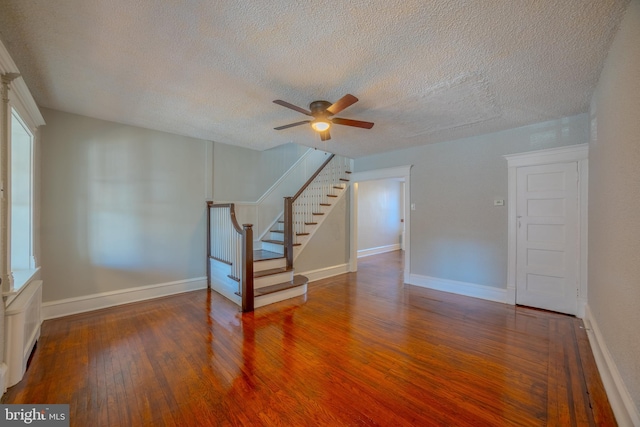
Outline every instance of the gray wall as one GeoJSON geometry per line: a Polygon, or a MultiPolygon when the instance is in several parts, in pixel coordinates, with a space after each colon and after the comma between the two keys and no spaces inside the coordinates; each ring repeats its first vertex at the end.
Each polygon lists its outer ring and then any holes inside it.
{"type": "Polygon", "coordinates": [[[213,156],[214,160],[213,197],[215,201],[256,202],[306,151],[310,148],[291,143],[286,144],[263,151],[259,151],[215,142],[213,156]]]}
{"type": "Polygon", "coordinates": [[[44,286],[44,302],[135,287],[201,277],[205,275],[205,214],[207,145],[211,149],[211,142],[113,123],[47,109],[42,109],[47,125],[42,128],[41,161],[41,252],[44,286]]]}
{"type": "Polygon", "coordinates": [[[328,267],[338,266],[349,263],[349,222],[350,215],[349,202],[351,188],[347,191],[334,207],[329,215],[320,226],[319,230],[315,233],[307,245],[299,256],[295,261],[294,266],[296,273],[302,273],[316,270],[328,267]]]}
{"type": "Polygon", "coordinates": [[[410,202],[416,204],[416,210],[411,212],[410,236],[411,252],[410,267],[413,274],[501,288],[506,288],[507,262],[507,164],[502,155],[589,142],[589,118],[587,113],[566,118],[485,135],[406,149],[355,159],[355,172],[412,164],[410,202]],[[505,199],[505,207],[493,207],[493,199],[505,199]]]}
{"type": "Polygon", "coordinates": [[[403,183],[397,180],[385,180],[363,181],[358,184],[357,200],[358,206],[358,221],[357,250],[363,250],[392,245],[399,244],[403,226],[400,221],[403,217],[403,208],[402,193],[403,183]]]}
{"type": "Polygon", "coordinates": [[[592,139],[590,143],[589,178],[589,216],[588,305],[617,367],[637,408],[640,408],[640,311],[640,1],[632,1],[611,47],[595,93],[592,99],[592,139]]]}

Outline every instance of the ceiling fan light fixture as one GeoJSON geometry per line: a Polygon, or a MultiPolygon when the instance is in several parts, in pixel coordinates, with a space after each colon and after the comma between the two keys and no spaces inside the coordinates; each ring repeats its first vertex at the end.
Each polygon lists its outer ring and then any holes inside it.
{"type": "Polygon", "coordinates": [[[323,132],[329,129],[330,127],[330,123],[327,119],[323,118],[319,118],[313,121],[312,121],[311,125],[314,130],[318,132],[323,132]]]}

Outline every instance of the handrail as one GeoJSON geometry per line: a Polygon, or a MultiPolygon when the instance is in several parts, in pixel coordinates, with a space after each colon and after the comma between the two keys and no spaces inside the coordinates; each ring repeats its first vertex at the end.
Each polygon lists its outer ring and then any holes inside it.
{"type": "Polygon", "coordinates": [[[331,154],[330,156],[316,171],[307,181],[300,189],[291,199],[293,199],[290,201],[294,202],[304,191],[313,181],[321,172],[325,167],[335,156],[335,154],[331,154]]]}
{"type": "Polygon", "coordinates": [[[232,273],[228,277],[238,280],[239,284],[238,292],[241,297],[242,312],[254,311],[253,257],[253,224],[244,224],[240,228],[235,213],[235,207],[233,203],[216,204],[212,201],[207,201],[207,287],[211,289],[211,260],[214,259],[225,263],[231,266],[232,273]],[[229,217],[216,217],[215,229],[220,234],[217,242],[212,242],[212,209],[228,209],[229,217]],[[216,250],[216,255],[212,255],[212,248],[215,244],[216,250]],[[234,238],[233,234],[234,230],[236,234],[234,238]]]}

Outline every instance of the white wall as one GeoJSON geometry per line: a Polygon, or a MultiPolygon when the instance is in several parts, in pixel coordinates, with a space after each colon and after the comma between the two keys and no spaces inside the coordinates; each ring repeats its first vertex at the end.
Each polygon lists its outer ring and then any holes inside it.
{"type": "Polygon", "coordinates": [[[589,177],[589,230],[588,305],[594,321],[598,326],[604,341],[602,345],[607,348],[634,403],[637,411],[640,406],[640,150],[640,1],[634,0],[630,4],[608,54],[596,91],[592,99],[592,136],[590,144],[589,177]]]}
{"type": "Polygon", "coordinates": [[[407,165],[412,165],[410,203],[415,203],[417,209],[411,212],[410,261],[411,274],[506,289],[507,273],[507,207],[493,207],[494,199],[507,199],[507,164],[502,155],[589,142],[588,114],[579,115],[495,133],[406,149],[355,159],[355,172],[407,165]]]}
{"type": "Polygon", "coordinates": [[[390,180],[381,180],[365,181],[358,183],[358,223],[357,248],[360,253],[372,249],[399,245],[402,231],[403,207],[402,195],[403,185],[402,181],[389,179],[390,180]]]}
{"type": "Polygon", "coordinates": [[[44,284],[43,298],[45,302],[168,282],[192,279],[205,276],[205,212],[205,202],[207,187],[207,156],[211,149],[211,142],[123,125],[52,110],[42,109],[47,125],[42,129],[41,176],[41,252],[44,284]]]}

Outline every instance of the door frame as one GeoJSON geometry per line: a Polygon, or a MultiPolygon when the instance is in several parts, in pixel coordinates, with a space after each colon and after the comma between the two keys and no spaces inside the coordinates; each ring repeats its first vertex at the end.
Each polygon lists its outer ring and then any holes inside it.
{"type": "Polygon", "coordinates": [[[404,263],[404,280],[408,279],[410,272],[410,226],[411,222],[410,217],[411,213],[410,208],[410,172],[412,165],[403,166],[352,173],[351,178],[350,207],[350,249],[349,272],[357,272],[357,241],[358,223],[357,219],[358,215],[358,182],[374,180],[379,180],[397,178],[403,178],[405,183],[404,188],[404,224],[405,228],[403,244],[405,252],[404,263]]]}
{"type": "Polygon", "coordinates": [[[508,155],[502,156],[507,160],[508,166],[508,257],[507,280],[507,303],[516,305],[517,233],[517,168],[527,166],[534,166],[550,164],[577,162],[578,170],[578,219],[579,223],[578,244],[578,300],[577,317],[584,318],[587,299],[587,247],[588,181],[588,143],[569,146],[508,155]]]}

